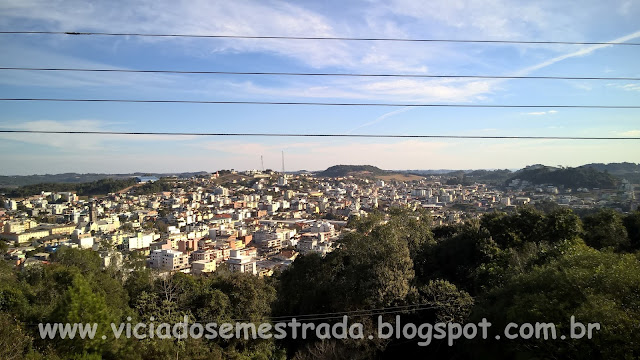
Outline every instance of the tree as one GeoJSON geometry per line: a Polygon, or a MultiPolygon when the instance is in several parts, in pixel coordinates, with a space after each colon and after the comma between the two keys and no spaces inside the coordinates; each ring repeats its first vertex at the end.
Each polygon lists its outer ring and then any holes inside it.
{"type": "Polygon", "coordinates": [[[444,279],[469,292],[474,293],[479,290],[480,285],[476,280],[478,268],[484,264],[491,264],[497,260],[502,251],[498,245],[492,238],[488,230],[481,226],[479,221],[471,221],[461,226],[458,232],[453,237],[444,239],[434,244],[426,244],[426,260],[419,274],[421,274],[421,281],[428,282],[427,280],[444,279]]]}
{"type": "Polygon", "coordinates": [[[65,313],[65,323],[94,323],[98,324],[96,335],[93,339],[74,339],[66,342],[71,353],[90,353],[101,354],[107,350],[107,340],[102,338],[103,335],[109,337],[110,324],[115,322],[116,318],[107,306],[104,295],[94,292],[86,279],[82,275],[78,274],[74,278],[72,286],[69,289],[62,308],[59,310],[65,313]]]}
{"type": "Polygon", "coordinates": [[[522,240],[517,229],[513,225],[514,221],[518,216],[510,216],[503,212],[493,212],[484,215],[481,219],[481,225],[488,230],[491,235],[493,240],[502,248],[506,248],[519,246],[522,244],[522,240]]]}
{"type": "Polygon", "coordinates": [[[433,322],[465,322],[474,304],[474,300],[467,292],[460,290],[453,284],[445,280],[432,280],[427,284],[419,287],[418,292],[419,298],[417,303],[435,307],[434,318],[428,319],[433,322]]]}
{"type": "Polygon", "coordinates": [[[630,241],[630,244],[633,249],[640,249],[640,210],[637,210],[624,217],[623,223],[627,231],[628,236],[630,241]]]}
{"type": "Polygon", "coordinates": [[[60,247],[54,254],[52,257],[53,260],[62,265],[69,267],[74,267],[84,273],[96,273],[100,271],[102,265],[102,261],[98,253],[90,250],[84,250],[65,247],[60,247]]]}
{"type": "Polygon", "coordinates": [[[27,354],[35,355],[32,346],[32,339],[18,321],[8,313],[0,312],[0,359],[9,360],[20,360],[25,358],[27,354]]]}
{"type": "Polygon", "coordinates": [[[571,209],[565,208],[559,208],[552,211],[543,219],[543,227],[541,238],[551,243],[556,243],[573,240],[581,234],[582,230],[581,222],[578,216],[573,213],[571,209]]]}
{"type": "Polygon", "coordinates": [[[627,233],[627,230],[624,225],[622,217],[618,212],[612,209],[602,209],[598,213],[584,217],[584,232],[583,236],[586,244],[596,249],[611,248],[618,250],[629,249],[630,243],[627,233]]]}
{"type": "Polygon", "coordinates": [[[8,250],[9,246],[6,241],[0,240],[0,254],[4,255],[8,250]]]}
{"type": "Polygon", "coordinates": [[[516,274],[502,287],[495,288],[483,297],[472,315],[471,321],[478,321],[483,317],[491,320],[493,328],[502,329],[509,322],[520,324],[541,322],[557,324],[557,337],[568,334],[568,324],[572,315],[581,323],[598,323],[602,326],[594,338],[589,340],[537,340],[533,339],[504,341],[480,340],[469,347],[471,353],[480,358],[487,356],[494,359],[527,358],[587,358],[614,359],[637,358],[640,354],[637,345],[637,325],[640,320],[640,314],[637,310],[640,305],[640,294],[636,291],[640,286],[640,264],[634,256],[628,254],[622,255],[609,252],[600,252],[577,242],[560,256],[523,274],[516,274]]]}
{"type": "Polygon", "coordinates": [[[383,307],[402,303],[409,292],[414,275],[413,263],[410,256],[409,246],[405,240],[406,235],[401,232],[397,232],[393,225],[376,226],[369,235],[350,234],[343,239],[343,247],[339,250],[344,266],[337,285],[342,287],[341,296],[345,304],[349,304],[351,309],[361,309],[383,307]]]}

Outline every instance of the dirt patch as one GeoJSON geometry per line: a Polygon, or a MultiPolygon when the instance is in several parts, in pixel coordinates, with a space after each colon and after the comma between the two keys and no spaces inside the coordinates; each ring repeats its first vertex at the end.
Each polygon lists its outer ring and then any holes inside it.
{"type": "Polygon", "coordinates": [[[410,181],[421,180],[425,178],[422,176],[410,174],[389,174],[387,175],[380,175],[376,176],[376,178],[384,181],[410,181]]]}

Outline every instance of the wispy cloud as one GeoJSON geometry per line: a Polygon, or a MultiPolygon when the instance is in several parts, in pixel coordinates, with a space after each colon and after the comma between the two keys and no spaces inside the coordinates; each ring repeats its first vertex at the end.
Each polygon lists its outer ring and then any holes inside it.
{"type": "MultiPolygon", "coordinates": [[[[87,151],[97,151],[103,148],[102,138],[98,135],[82,135],[84,136],[61,134],[14,133],[10,134],[0,134],[0,138],[22,142],[37,145],[52,147],[66,152],[87,151]]],[[[8,130],[47,131],[104,131],[106,123],[98,120],[75,120],[63,122],[48,120],[40,120],[0,125],[0,128],[8,130]]]]}
{"type": "MultiPolygon", "coordinates": [[[[564,60],[576,57],[585,56],[592,53],[597,50],[609,47],[612,45],[592,45],[584,47],[579,50],[555,57],[532,66],[523,69],[515,73],[516,75],[521,76],[529,74],[537,70],[547,67],[564,60]]],[[[632,40],[640,37],[640,30],[635,32],[609,41],[610,42],[624,42],[632,40]]]]}
{"type": "MultiPolygon", "coordinates": [[[[146,135],[138,135],[134,137],[130,135],[118,134],[103,135],[99,134],[59,134],[25,133],[2,133],[0,137],[2,139],[18,141],[31,144],[55,148],[60,151],[68,152],[87,151],[102,152],[112,148],[107,145],[118,141],[132,141],[137,143],[141,141],[151,141],[155,142],[164,141],[186,141],[196,139],[196,136],[146,135]]],[[[99,120],[87,119],[85,120],[71,120],[65,121],[41,120],[22,122],[15,122],[8,124],[0,124],[0,129],[9,130],[48,131],[62,132],[71,131],[86,131],[90,132],[115,131],[113,127],[121,124],[99,120]]]]}
{"type": "MultiPolygon", "coordinates": [[[[547,3],[513,4],[504,0],[492,0],[489,4],[466,0],[425,2],[406,0],[395,0],[391,2],[369,1],[362,20],[349,16],[353,8],[329,14],[293,3],[265,1],[237,1],[215,2],[202,0],[154,1],[111,3],[94,2],[89,5],[82,1],[8,0],[0,3],[0,23],[58,30],[129,31],[133,32],[238,35],[349,36],[411,37],[424,33],[424,28],[434,31],[435,38],[442,29],[475,34],[479,37],[510,39],[534,33],[541,37],[568,36],[566,30],[576,26],[561,26],[575,23],[574,16],[585,17],[581,12],[567,16],[547,3]],[[396,19],[393,14],[415,18],[420,32],[396,19]],[[443,26],[432,28],[433,21],[443,26]]],[[[174,91],[199,92],[217,95],[228,86],[241,90],[226,94],[238,94],[293,97],[455,102],[465,102],[483,100],[498,89],[504,81],[391,79],[381,80],[370,79],[283,81],[276,85],[245,81],[213,79],[196,80],[192,77],[139,75],[59,74],[13,73],[0,80],[11,85],[23,83],[65,86],[124,86],[130,84],[137,89],[144,88],[150,93],[159,88],[170,88],[174,91]]],[[[416,52],[416,44],[331,41],[302,41],[234,39],[189,40],[134,38],[130,41],[164,43],[185,52],[193,52],[205,57],[240,53],[273,55],[294,60],[300,64],[316,68],[337,68],[370,72],[401,72],[424,73],[433,68],[430,64],[467,63],[475,60],[474,55],[448,45],[434,43],[416,52]]],[[[597,45],[564,54],[517,71],[515,75],[524,75],[573,57],[586,55],[606,45],[597,45]]],[[[30,56],[23,51],[11,52],[19,55],[14,59],[48,59],[55,62],[53,54],[30,56]]],[[[91,46],[99,48],[101,43],[114,45],[103,38],[93,37],[91,46]]],[[[625,41],[640,36],[640,31],[614,40],[625,41]]],[[[61,38],[58,48],[64,48],[69,41],[84,40],[61,38]]],[[[85,62],[87,66],[109,68],[104,64],[93,64],[85,62]]],[[[59,58],[60,63],[69,64],[69,59],[59,58]]]]}
{"type": "Polygon", "coordinates": [[[533,112],[524,113],[524,115],[539,116],[555,114],[559,112],[555,110],[551,110],[547,111],[533,112]]]}
{"type": "Polygon", "coordinates": [[[631,83],[633,84],[627,84],[619,86],[622,89],[626,91],[640,91],[640,84],[635,84],[631,83]]]}
{"type": "Polygon", "coordinates": [[[347,133],[352,133],[356,131],[357,130],[379,123],[385,120],[398,114],[406,112],[412,109],[413,108],[407,107],[403,107],[405,108],[398,109],[384,114],[375,119],[375,120],[364,123],[348,131],[347,133]]]}
{"type": "Polygon", "coordinates": [[[640,137],[640,130],[628,130],[630,131],[620,132],[619,134],[620,136],[633,137],[640,137]]]}

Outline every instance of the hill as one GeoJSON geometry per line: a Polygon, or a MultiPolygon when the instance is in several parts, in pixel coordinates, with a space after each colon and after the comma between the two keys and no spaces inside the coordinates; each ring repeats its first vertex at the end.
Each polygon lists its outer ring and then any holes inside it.
{"type": "Polygon", "coordinates": [[[0,192],[11,198],[20,198],[39,194],[44,191],[61,192],[76,192],[79,196],[113,193],[132,186],[136,183],[135,179],[130,177],[125,179],[115,179],[107,178],[91,182],[83,183],[44,183],[27,185],[11,189],[4,189],[0,188],[0,192]]]}
{"type": "Polygon", "coordinates": [[[336,165],[330,167],[323,171],[316,174],[316,176],[321,177],[334,177],[357,176],[368,176],[387,175],[391,173],[374,166],[370,165],[336,165]]]}
{"type": "Polygon", "coordinates": [[[136,173],[124,174],[85,173],[87,174],[77,173],[47,174],[41,175],[7,176],[0,176],[0,187],[14,187],[47,183],[66,183],[70,184],[77,183],[86,183],[106,179],[118,179],[122,180],[138,176],[155,176],[159,178],[166,177],[176,176],[180,178],[188,178],[194,176],[209,174],[206,172],[175,173],[152,173],[134,172],[136,173]]]}
{"type": "Polygon", "coordinates": [[[607,172],[616,176],[620,178],[629,180],[632,183],[636,184],[640,184],[640,164],[631,163],[627,162],[621,163],[608,163],[610,164],[597,163],[587,164],[580,167],[581,168],[592,168],[603,172],[607,172]]]}
{"type": "Polygon", "coordinates": [[[617,175],[621,174],[634,173],[640,173],[640,164],[631,163],[627,162],[621,163],[610,163],[606,164],[602,163],[590,163],[579,167],[582,168],[593,168],[599,171],[608,172],[617,175]]]}
{"type": "Polygon", "coordinates": [[[457,171],[453,171],[442,175],[449,178],[446,181],[447,184],[455,184],[470,185],[474,183],[499,184],[503,183],[513,175],[513,172],[507,169],[502,170],[475,170],[465,171],[461,170],[457,171]]]}
{"type": "Polygon", "coordinates": [[[569,188],[578,188],[582,187],[589,188],[596,188],[611,189],[616,188],[620,182],[619,178],[608,173],[599,171],[591,167],[567,168],[559,168],[544,166],[532,166],[518,171],[505,182],[508,184],[515,179],[525,180],[531,183],[538,185],[546,184],[548,185],[561,186],[569,188]]]}

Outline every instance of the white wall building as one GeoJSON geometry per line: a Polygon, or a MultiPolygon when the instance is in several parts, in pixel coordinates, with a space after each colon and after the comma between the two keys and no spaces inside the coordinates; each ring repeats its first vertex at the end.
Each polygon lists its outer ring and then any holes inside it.
{"type": "Polygon", "coordinates": [[[185,269],[189,267],[188,256],[182,252],[175,250],[162,249],[164,250],[155,250],[151,253],[149,261],[149,267],[157,269],[172,271],[179,271],[185,269]]]}
{"type": "Polygon", "coordinates": [[[228,264],[230,271],[236,272],[247,273],[257,275],[257,266],[256,261],[250,257],[246,256],[242,256],[238,254],[237,250],[231,250],[231,257],[225,262],[228,264]]]}

